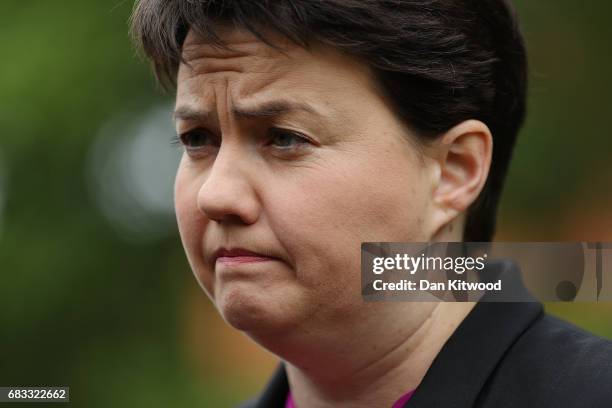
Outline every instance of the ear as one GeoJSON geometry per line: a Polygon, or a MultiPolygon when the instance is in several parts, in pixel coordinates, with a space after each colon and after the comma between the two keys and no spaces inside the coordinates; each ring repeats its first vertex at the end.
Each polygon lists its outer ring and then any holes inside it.
{"type": "Polygon", "coordinates": [[[432,196],[434,214],[432,220],[434,224],[432,230],[437,233],[466,211],[471,204],[477,199],[487,179],[490,167],[493,147],[493,140],[489,128],[482,122],[475,120],[467,120],[452,128],[443,135],[432,145],[435,170],[434,190],[432,196]]]}

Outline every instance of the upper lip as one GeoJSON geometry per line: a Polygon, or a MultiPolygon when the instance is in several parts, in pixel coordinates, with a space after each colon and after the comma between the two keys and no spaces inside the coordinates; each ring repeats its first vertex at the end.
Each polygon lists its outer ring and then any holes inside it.
{"type": "Polygon", "coordinates": [[[222,257],[243,257],[247,256],[256,257],[260,257],[275,258],[275,257],[252,251],[242,248],[237,247],[235,248],[228,249],[224,247],[219,247],[213,254],[213,262],[216,262],[217,258],[222,257]]]}

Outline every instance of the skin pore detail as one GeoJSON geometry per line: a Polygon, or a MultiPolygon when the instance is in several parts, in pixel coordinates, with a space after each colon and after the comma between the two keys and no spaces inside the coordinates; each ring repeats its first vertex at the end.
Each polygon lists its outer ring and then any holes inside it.
{"type": "Polygon", "coordinates": [[[283,53],[241,31],[224,31],[222,38],[231,50],[216,48],[190,32],[186,38],[177,80],[176,128],[185,149],[175,181],[175,205],[181,238],[194,275],[226,321],[287,362],[288,379],[297,405],[310,407],[390,405],[410,387],[416,387],[439,349],[474,304],[414,303],[364,303],[360,288],[360,242],[460,240],[459,232],[449,234],[448,219],[441,217],[433,196],[437,176],[435,155],[422,157],[408,138],[414,137],[394,115],[374,86],[369,71],[355,60],[318,44],[306,50],[274,36],[283,48],[283,53]],[[220,248],[242,248],[264,255],[264,262],[234,264],[215,262],[214,254],[220,248]]]}

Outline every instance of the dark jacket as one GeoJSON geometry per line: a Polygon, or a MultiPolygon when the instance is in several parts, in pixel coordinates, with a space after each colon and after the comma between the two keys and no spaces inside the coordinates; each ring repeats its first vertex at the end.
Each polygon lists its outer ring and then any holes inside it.
{"type": "MultiPolygon", "coordinates": [[[[598,337],[568,323],[544,313],[542,304],[534,300],[530,302],[479,302],[459,326],[437,355],[414,394],[404,407],[411,408],[461,408],[476,407],[507,408],[511,407],[564,408],[612,408],[612,342],[598,337]]],[[[244,404],[241,408],[283,408],[288,390],[287,377],[282,363],[259,397],[244,404]]]]}

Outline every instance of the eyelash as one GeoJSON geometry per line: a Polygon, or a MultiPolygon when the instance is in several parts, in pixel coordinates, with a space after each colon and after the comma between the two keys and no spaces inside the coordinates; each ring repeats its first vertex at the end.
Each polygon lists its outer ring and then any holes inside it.
{"type": "Polygon", "coordinates": [[[202,146],[198,146],[194,147],[189,145],[188,140],[185,139],[191,135],[205,136],[209,138],[213,137],[209,132],[203,129],[194,129],[183,133],[178,135],[173,135],[171,142],[171,144],[181,146],[188,150],[197,150],[202,148],[202,146]]]}
{"type": "MultiPolygon", "coordinates": [[[[268,141],[267,146],[271,145],[271,141],[277,136],[282,135],[288,135],[299,141],[301,146],[297,147],[300,148],[306,145],[312,144],[312,141],[307,137],[301,133],[296,131],[280,128],[270,128],[268,132],[268,141]]],[[[277,147],[278,149],[285,150],[293,150],[292,148],[286,147],[277,147]]]]}
{"type": "MultiPolygon", "coordinates": [[[[274,138],[280,135],[288,135],[299,141],[298,145],[294,147],[276,147],[277,150],[286,151],[294,151],[313,144],[312,140],[299,132],[282,128],[269,128],[266,146],[273,146],[272,142],[274,138]]],[[[195,135],[213,137],[210,133],[203,129],[194,129],[178,135],[173,135],[171,139],[171,144],[177,146],[181,146],[188,151],[195,151],[203,149],[206,146],[195,147],[189,146],[188,141],[185,139],[191,135],[195,135]]]]}

